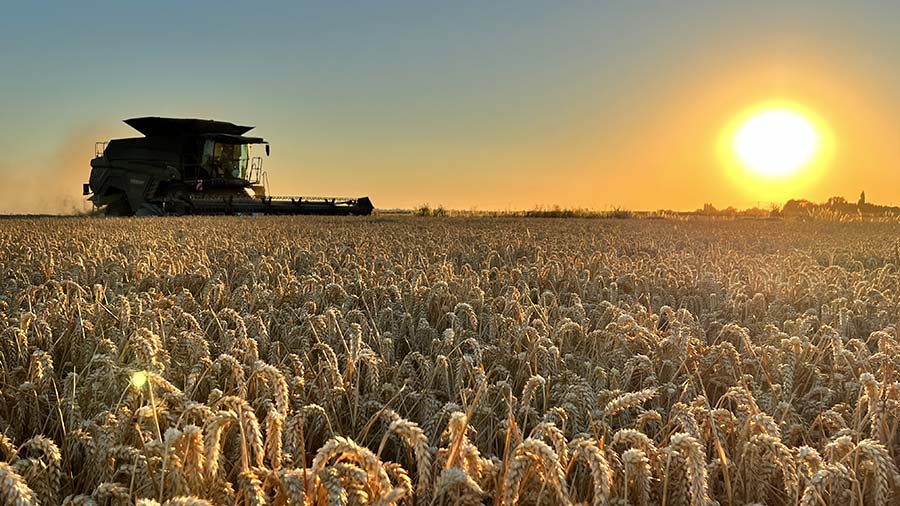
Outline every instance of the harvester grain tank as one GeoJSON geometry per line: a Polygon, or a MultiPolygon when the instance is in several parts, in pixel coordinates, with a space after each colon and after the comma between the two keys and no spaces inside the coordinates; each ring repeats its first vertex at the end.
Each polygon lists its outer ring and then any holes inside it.
{"type": "Polygon", "coordinates": [[[89,183],[84,184],[83,192],[96,207],[104,207],[107,215],[124,216],[214,214],[255,214],[278,215],[302,214],[343,215],[370,215],[374,209],[369,197],[352,198],[332,197],[274,197],[266,194],[266,176],[262,168],[262,157],[250,155],[252,146],[263,145],[267,156],[270,146],[263,138],[245,136],[253,127],[212,120],[141,117],[124,121],[144,136],[112,140],[96,144],[89,183]]]}

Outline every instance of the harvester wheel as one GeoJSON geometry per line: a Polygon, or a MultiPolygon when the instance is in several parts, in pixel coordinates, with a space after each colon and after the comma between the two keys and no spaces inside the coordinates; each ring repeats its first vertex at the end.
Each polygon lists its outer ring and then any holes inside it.
{"type": "Polygon", "coordinates": [[[122,194],[120,198],[115,199],[106,205],[105,212],[106,216],[131,216],[133,212],[124,194],[122,194]]]}

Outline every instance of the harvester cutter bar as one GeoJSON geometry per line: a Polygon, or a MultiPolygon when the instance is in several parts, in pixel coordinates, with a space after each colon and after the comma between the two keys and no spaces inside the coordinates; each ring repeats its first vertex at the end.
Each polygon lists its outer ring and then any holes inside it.
{"type": "Polygon", "coordinates": [[[373,207],[370,200],[366,197],[357,199],[337,197],[330,198],[320,197],[256,197],[224,196],[191,196],[188,200],[190,204],[188,213],[193,214],[220,215],[252,214],[273,215],[300,215],[304,214],[321,215],[368,215],[372,213],[373,207]]]}

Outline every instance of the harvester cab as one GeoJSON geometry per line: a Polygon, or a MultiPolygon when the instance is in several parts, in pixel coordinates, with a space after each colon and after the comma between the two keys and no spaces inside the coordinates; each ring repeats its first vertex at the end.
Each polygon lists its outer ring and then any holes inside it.
{"type": "Polygon", "coordinates": [[[210,120],[146,117],[129,119],[124,122],[145,136],[97,143],[89,183],[84,185],[83,192],[98,207],[104,207],[108,215],[263,214],[304,214],[369,215],[374,208],[368,198],[274,197],[267,195],[262,157],[252,155],[253,146],[264,145],[267,157],[270,152],[269,143],[262,138],[246,136],[251,127],[210,120]]]}

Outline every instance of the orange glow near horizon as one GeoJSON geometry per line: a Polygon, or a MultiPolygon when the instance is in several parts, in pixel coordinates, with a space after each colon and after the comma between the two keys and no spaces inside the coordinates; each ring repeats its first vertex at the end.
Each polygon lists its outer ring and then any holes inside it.
{"type": "MultiPolygon", "coordinates": [[[[569,208],[691,211],[709,203],[718,208],[782,205],[790,198],[824,202],[833,195],[853,199],[864,190],[872,203],[900,205],[900,154],[894,147],[900,135],[900,105],[891,105],[883,88],[834,67],[809,64],[774,69],[748,61],[736,61],[730,66],[696,72],[664,89],[653,90],[635,104],[587,104],[555,119],[555,131],[525,122],[523,131],[487,135],[496,131],[489,123],[475,135],[442,136],[426,132],[394,138],[378,131],[318,137],[314,128],[294,134],[289,125],[260,121],[259,134],[274,143],[273,155],[265,160],[272,195],[368,195],[379,209],[412,208],[424,204],[462,210],[524,210],[557,206],[569,208]],[[774,176],[751,170],[735,155],[735,135],[750,117],[772,109],[793,111],[811,124],[818,137],[817,152],[809,163],[790,174],[774,176]]],[[[61,137],[46,133],[47,144],[33,144],[43,150],[30,157],[0,160],[11,182],[0,189],[0,212],[66,212],[90,210],[80,191],[88,175],[94,141],[136,135],[127,126],[114,119],[89,124],[61,137]]],[[[196,112],[188,115],[240,121],[244,116],[196,112]]]]}

